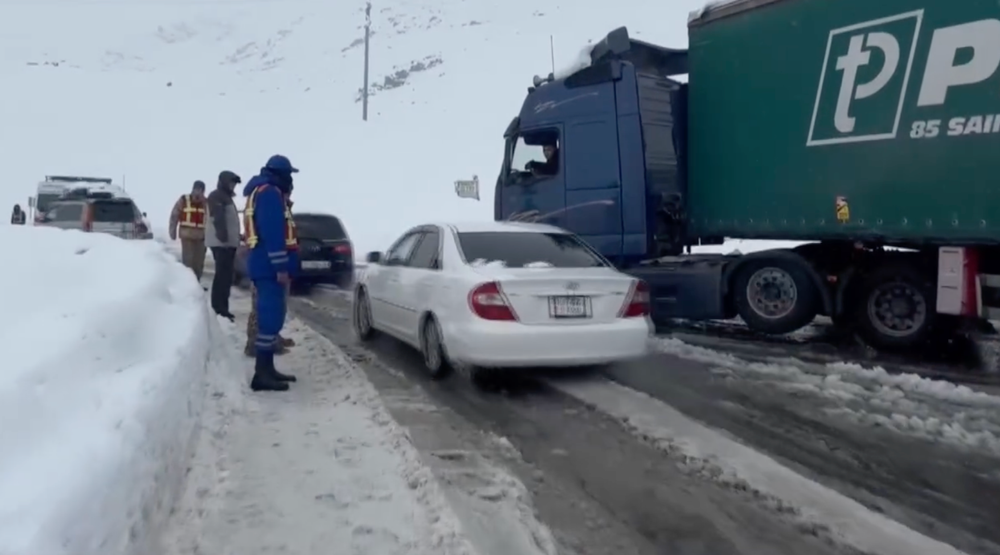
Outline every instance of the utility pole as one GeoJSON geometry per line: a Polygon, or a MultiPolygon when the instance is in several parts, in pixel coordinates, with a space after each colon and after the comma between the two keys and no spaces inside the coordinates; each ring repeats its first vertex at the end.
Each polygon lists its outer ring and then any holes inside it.
{"type": "Polygon", "coordinates": [[[366,2],[365,18],[366,16],[364,43],[364,70],[363,97],[363,121],[368,121],[368,115],[369,78],[369,45],[371,20],[370,16],[371,6],[371,1],[366,2]]]}
{"type": "Polygon", "coordinates": [[[550,53],[552,73],[553,75],[555,74],[554,55],[554,40],[553,35],[550,35],[550,53]]]}

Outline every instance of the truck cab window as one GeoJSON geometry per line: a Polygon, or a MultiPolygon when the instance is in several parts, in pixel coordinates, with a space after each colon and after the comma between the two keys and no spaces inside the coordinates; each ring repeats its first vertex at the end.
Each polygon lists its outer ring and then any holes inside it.
{"type": "Polygon", "coordinates": [[[541,132],[523,135],[518,138],[512,153],[510,170],[513,183],[549,178],[557,175],[560,169],[559,156],[559,143],[558,134],[555,130],[547,132],[541,132]]]}

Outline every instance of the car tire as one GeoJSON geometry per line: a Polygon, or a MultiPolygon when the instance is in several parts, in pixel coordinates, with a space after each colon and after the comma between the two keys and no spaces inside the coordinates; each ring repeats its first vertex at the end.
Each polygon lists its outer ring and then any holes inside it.
{"type": "Polygon", "coordinates": [[[778,335],[795,331],[812,322],[817,314],[820,303],[820,294],[807,271],[800,264],[778,258],[748,261],[738,269],[733,280],[734,301],[737,312],[751,330],[778,335]],[[765,294],[760,290],[766,288],[771,296],[777,288],[779,299],[763,298],[765,294]]]}
{"type": "Polygon", "coordinates": [[[376,331],[372,323],[371,309],[366,292],[362,289],[358,289],[355,293],[352,305],[352,327],[359,341],[365,342],[369,341],[375,337],[376,331]]]}
{"type": "Polygon", "coordinates": [[[420,335],[421,339],[421,352],[426,367],[431,378],[437,380],[442,379],[450,375],[453,369],[443,343],[443,337],[440,326],[434,316],[430,316],[425,319],[420,335]]]}

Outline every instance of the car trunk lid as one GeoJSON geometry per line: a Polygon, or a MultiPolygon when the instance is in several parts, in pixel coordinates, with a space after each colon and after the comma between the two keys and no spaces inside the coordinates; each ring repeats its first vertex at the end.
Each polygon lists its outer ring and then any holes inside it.
{"type": "Polygon", "coordinates": [[[496,281],[522,324],[530,325],[575,325],[612,322],[616,321],[636,279],[608,268],[506,268],[486,266],[474,267],[475,272],[487,281],[496,281]]]}

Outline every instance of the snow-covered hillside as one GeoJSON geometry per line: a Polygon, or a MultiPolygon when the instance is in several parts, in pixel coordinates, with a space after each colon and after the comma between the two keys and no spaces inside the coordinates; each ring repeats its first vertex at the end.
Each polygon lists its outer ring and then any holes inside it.
{"type": "Polygon", "coordinates": [[[638,0],[541,3],[516,0],[500,4],[481,0],[383,0],[373,3],[372,20],[370,122],[362,123],[358,92],[362,85],[364,1],[295,0],[0,0],[0,72],[5,86],[0,112],[0,150],[6,160],[6,184],[0,191],[0,209],[26,200],[42,176],[55,173],[98,175],[121,179],[157,227],[164,225],[171,203],[198,178],[210,183],[225,168],[249,178],[271,153],[284,153],[302,170],[296,191],[299,206],[342,215],[360,252],[382,248],[409,224],[429,219],[492,217],[492,184],[502,158],[502,131],[517,111],[533,75],[550,72],[549,35],[554,37],[556,67],[574,63],[583,45],[622,24],[639,38],[673,46],[685,46],[687,14],[704,0],[651,3],[638,0]],[[482,202],[456,199],[451,183],[477,173],[483,181],[482,202]]]}

